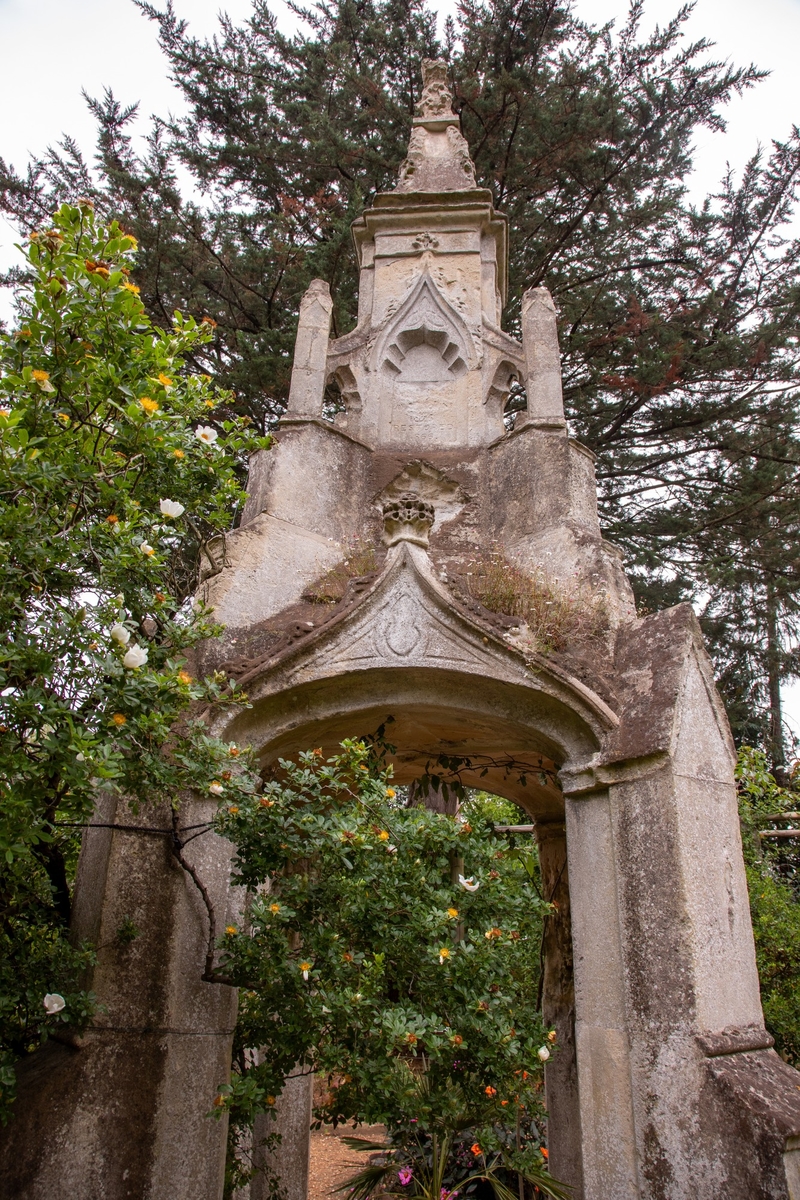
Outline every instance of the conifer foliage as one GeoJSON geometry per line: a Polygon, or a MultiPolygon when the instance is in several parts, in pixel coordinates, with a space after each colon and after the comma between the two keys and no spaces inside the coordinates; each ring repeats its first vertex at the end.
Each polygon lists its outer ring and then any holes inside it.
{"type": "Polygon", "coordinates": [[[418,0],[324,0],[302,11],[304,32],[287,38],[262,0],[241,27],[223,17],[217,37],[199,40],[171,8],[136,0],[145,17],[155,22],[170,73],[188,101],[187,116],[155,121],[145,152],[135,152],[130,131],[135,108],[122,108],[111,92],[90,102],[98,122],[98,159],[92,170],[69,139],[34,163],[24,177],[0,164],[0,204],[26,229],[40,224],[56,200],[86,194],[139,238],[137,281],[152,319],[168,326],[174,308],[218,322],[215,341],[195,347],[192,362],[235,393],[234,407],[266,429],[285,406],[299,299],[312,277],[328,279],[334,298],[334,335],[345,333],[355,323],[357,278],[349,224],[377,192],[392,187],[407,145],[423,57],[444,53],[451,65],[455,99],[481,182],[510,219],[510,289],[505,324],[516,333],[521,294],[528,285],[548,285],[559,307],[566,403],[573,433],[598,454],[601,511],[608,534],[625,549],[641,601],[652,609],[689,597],[704,608],[735,731],[768,747],[777,770],[786,756],[778,702],[780,681],[792,673],[797,574],[785,518],[797,511],[797,412],[798,243],[790,234],[800,168],[799,132],[754,155],[740,179],[728,176],[702,206],[690,203],[685,185],[698,132],[723,130],[725,103],[757,83],[763,72],[715,62],[709,44],[684,39],[685,8],[649,37],[640,32],[641,0],[619,29],[587,27],[566,0],[464,0],[439,46],[433,16],[418,0]]]}

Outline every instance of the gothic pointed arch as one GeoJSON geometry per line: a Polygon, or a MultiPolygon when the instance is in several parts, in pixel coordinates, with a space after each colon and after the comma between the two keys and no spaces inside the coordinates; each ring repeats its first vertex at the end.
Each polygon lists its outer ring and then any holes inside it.
{"type": "Polygon", "coordinates": [[[478,360],[473,339],[462,316],[443,294],[426,271],[421,275],[397,310],[389,319],[375,346],[373,367],[389,375],[403,376],[412,381],[426,381],[426,374],[434,373],[438,379],[458,378],[474,366],[478,360]]]}

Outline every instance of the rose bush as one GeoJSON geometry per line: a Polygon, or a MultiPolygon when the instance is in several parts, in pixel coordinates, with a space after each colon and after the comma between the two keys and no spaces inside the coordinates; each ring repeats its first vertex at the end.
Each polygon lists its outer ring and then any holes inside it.
{"type": "MultiPolygon", "coordinates": [[[[86,203],[60,208],[47,229],[31,235],[15,330],[0,336],[0,758],[0,1114],[7,1118],[13,1094],[13,1061],[36,1046],[53,1026],[85,1022],[94,1004],[80,982],[94,951],[71,943],[68,936],[72,884],[82,825],[90,818],[97,788],[119,789],[135,803],[176,796],[185,786],[205,790],[229,752],[189,720],[171,735],[176,720],[201,698],[214,705],[235,700],[226,679],[194,680],[186,668],[185,653],[215,629],[208,613],[189,604],[206,541],[228,529],[243,495],[241,483],[248,453],[268,443],[251,435],[244,422],[223,417],[228,396],[185,367],[197,349],[213,337],[213,325],[175,315],[172,329],[160,330],[146,317],[133,278],[136,245],[118,225],[101,226],[86,203]]],[[[250,786],[246,766],[234,786],[250,786]]]]}
{"type": "Polygon", "coordinates": [[[542,919],[547,910],[526,857],[516,854],[480,813],[461,819],[400,803],[387,772],[365,742],[346,741],[340,754],[325,760],[320,751],[304,753],[297,762],[281,762],[280,774],[257,793],[221,810],[218,827],[236,844],[238,879],[251,893],[248,924],[222,938],[221,975],[241,988],[236,1069],[232,1082],[220,1093],[236,1125],[273,1106],[286,1076],[297,1064],[328,1079],[328,1094],[315,1113],[320,1121],[385,1123],[395,1146],[385,1170],[416,1163],[418,1177],[434,1143],[449,1146],[443,1186],[496,1168],[534,1178],[544,1190],[554,1186],[545,1169],[542,1048],[555,1046],[537,1008],[542,919]]]}

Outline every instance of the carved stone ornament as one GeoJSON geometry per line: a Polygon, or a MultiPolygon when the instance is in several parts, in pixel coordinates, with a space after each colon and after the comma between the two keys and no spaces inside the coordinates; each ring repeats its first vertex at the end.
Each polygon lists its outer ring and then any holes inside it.
{"type": "Polygon", "coordinates": [[[447,63],[443,60],[424,59],[422,63],[423,91],[415,112],[416,116],[425,119],[436,119],[452,115],[452,98],[449,84],[447,63]]]}
{"type": "Polygon", "coordinates": [[[384,534],[383,539],[388,548],[402,541],[407,541],[420,546],[428,547],[429,533],[434,521],[434,507],[415,494],[405,494],[397,499],[391,500],[383,505],[384,534]]]}

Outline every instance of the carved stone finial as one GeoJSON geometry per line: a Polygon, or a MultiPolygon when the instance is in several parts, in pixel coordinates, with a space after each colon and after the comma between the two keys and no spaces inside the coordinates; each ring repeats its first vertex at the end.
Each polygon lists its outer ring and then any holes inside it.
{"type": "Polygon", "coordinates": [[[425,59],[422,63],[423,90],[415,111],[407,156],[400,169],[396,192],[442,192],[472,190],[477,187],[474,168],[466,141],[460,132],[458,116],[453,112],[451,89],[448,80],[448,66],[444,60],[425,59]]]}
{"type": "Polygon", "coordinates": [[[455,117],[452,107],[452,94],[448,79],[448,65],[443,59],[423,59],[422,64],[423,91],[415,112],[417,118],[438,120],[444,117],[455,117]]]}
{"type": "Polygon", "coordinates": [[[429,533],[434,521],[435,512],[433,506],[416,495],[408,493],[384,504],[382,509],[384,524],[383,542],[390,547],[402,541],[408,541],[424,547],[428,547],[429,533]]]}

